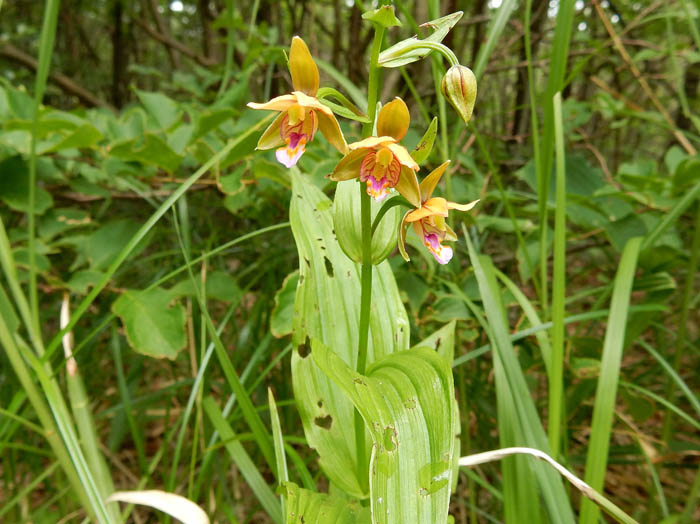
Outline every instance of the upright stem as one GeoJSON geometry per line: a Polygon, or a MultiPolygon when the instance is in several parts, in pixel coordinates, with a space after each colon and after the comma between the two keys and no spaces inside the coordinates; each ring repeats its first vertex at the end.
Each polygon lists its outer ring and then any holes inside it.
{"type": "MultiPolygon", "coordinates": [[[[364,375],[366,369],[368,345],[372,287],[371,230],[371,201],[364,184],[360,184],[361,200],[362,246],[360,328],[358,345],[357,372],[364,375]]],[[[381,70],[377,63],[385,31],[384,27],[375,24],[375,32],[370,62],[368,93],[368,114],[370,122],[363,126],[363,138],[371,136],[376,115],[381,70]]],[[[363,491],[368,490],[368,467],[365,443],[365,434],[364,423],[357,409],[354,416],[355,433],[358,465],[363,491]]]]}

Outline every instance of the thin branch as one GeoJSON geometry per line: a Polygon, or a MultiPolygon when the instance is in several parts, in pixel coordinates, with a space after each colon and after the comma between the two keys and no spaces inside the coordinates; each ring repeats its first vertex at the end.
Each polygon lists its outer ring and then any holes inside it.
{"type": "Polygon", "coordinates": [[[217,61],[197,53],[180,42],[160,33],[154,28],[144,21],[134,17],[133,21],[150,36],[156,40],[168,46],[182,54],[194,60],[204,67],[211,67],[217,65],[217,61]]]}
{"type": "MultiPolygon", "coordinates": [[[[67,93],[76,97],[84,104],[90,107],[104,107],[116,112],[116,110],[112,105],[98,97],[65,75],[54,72],[49,75],[50,80],[67,93]]],[[[0,57],[5,58],[28,68],[36,73],[38,65],[36,59],[9,43],[0,44],[0,57]]]]}

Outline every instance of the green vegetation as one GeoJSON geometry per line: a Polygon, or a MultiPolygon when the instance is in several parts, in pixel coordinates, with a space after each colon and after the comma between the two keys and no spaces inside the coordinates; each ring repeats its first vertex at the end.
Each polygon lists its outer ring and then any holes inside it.
{"type": "Polygon", "coordinates": [[[700,296],[697,279],[700,258],[700,3],[582,0],[450,2],[364,2],[138,0],[0,2],[0,521],[5,522],[170,522],[171,515],[186,522],[425,523],[661,522],[682,524],[700,521],[700,296]],[[273,113],[248,107],[284,95],[273,113]],[[384,204],[372,199],[395,186],[384,204]]]}

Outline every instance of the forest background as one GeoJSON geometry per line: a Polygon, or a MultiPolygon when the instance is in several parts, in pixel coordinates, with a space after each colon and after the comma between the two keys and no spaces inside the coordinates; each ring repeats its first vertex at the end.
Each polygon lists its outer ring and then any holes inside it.
{"type": "MultiPolygon", "coordinates": [[[[180,493],[201,505],[214,521],[267,522],[269,518],[228,442],[239,441],[261,479],[275,484],[222,366],[217,361],[198,374],[213,338],[206,323],[212,321],[252,404],[268,421],[268,387],[274,392],[292,479],[305,487],[327,488],[313,451],[307,446],[289,378],[293,300],[299,260],[288,221],[291,179],[270,153],[254,153],[264,115],[245,106],[291,91],[285,55],[293,34],[304,38],[317,62],[323,82],[342,91],[362,109],[373,30],[361,14],[372,6],[358,1],[66,0],[60,3],[53,52],[40,58],[46,34],[43,18],[55,2],[0,0],[0,217],[3,223],[0,310],[8,332],[47,350],[30,376],[52,407],[63,390],[79,426],[84,415],[118,489],[157,488],[180,493]],[[154,215],[198,170],[226,147],[215,168],[195,180],[169,211],[154,215]],[[60,348],[61,309],[77,312],[70,355],[60,348]],[[70,365],[77,365],[84,389],[72,397],[70,365]],[[59,389],[46,386],[39,369],[48,369],[59,389]],[[216,440],[217,423],[230,430],[230,440],[216,440]],[[26,319],[15,289],[29,296],[26,319]],[[204,397],[221,406],[216,423],[204,397]],[[35,120],[37,93],[43,89],[41,118],[35,120]],[[198,299],[199,285],[206,289],[206,310],[198,299]],[[193,385],[201,389],[189,408],[193,385]]],[[[441,268],[409,237],[411,265],[395,254],[390,259],[416,342],[455,320],[454,376],[461,421],[461,456],[497,448],[506,421],[498,403],[491,340],[481,321],[485,315],[496,339],[511,343],[544,428],[552,410],[563,413],[558,460],[584,479],[592,441],[610,443],[601,466],[605,495],[641,522],[700,521],[700,423],[697,271],[700,248],[700,3],[695,0],[394,2],[402,26],[387,31],[389,44],[422,32],[421,23],[461,9],[465,14],[443,41],[479,78],[473,121],[466,127],[440,94],[439,81],[446,68],[437,58],[385,70],[381,101],[401,95],[410,109],[413,125],[404,141],[415,146],[435,114],[440,120],[429,167],[453,159],[444,192],[458,203],[482,199],[476,211],[453,219],[455,260],[441,268]],[[468,230],[477,250],[491,257],[504,315],[495,321],[461,233],[468,230]],[[561,352],[561,388],[552,392],[545,348],[561,352]],[[597,409],[610,414],[610,428],[595,422],[597,409]],[[554,112],[556,93],[561,97],[560,114],[554,112]]],[[[0,521],[17,522],[81,521],[86,513],[68,485],[28,392],[8,354],[7,339],[0,339],[0,521]]],[[[457,522],[500,522],[503,518],[503,477],[498,463],[461,470],[450,511],[457,522]]],[[[317,139],[298,165],[317,188],[330,192],[327,176],[340,158],[329,145],[317,139]]],[[[345,136],[359,138],[359,125],[343,120],[345,136]]],[[[149,522],[150,509],[133,509],[135,522],[149,522]]]]}

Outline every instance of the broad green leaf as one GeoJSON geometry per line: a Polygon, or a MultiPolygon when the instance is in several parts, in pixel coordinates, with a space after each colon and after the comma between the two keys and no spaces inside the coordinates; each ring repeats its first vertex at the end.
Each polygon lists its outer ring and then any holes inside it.
{"type": "Polygon", "coordinates": [[[171,173],[175,172],[183,158],[175,152],[162,138],[150,133],[146,133],[142,138],[134,139],[112,145],[109,151],[109,155],[128,161],[135,161],[147,164],[158,166],[171,173]]]}
{"type": "Polygon", "coordinates": [[[373,524],[381,524],[398,522],[443,523],[447,520],[452,479],[454,472],[456,415],[452,371],[447,361],[430,348],[417,348],[388,355],[370,365],[365,376],[354,371],[332,351],[317,340],[311,342],[314,362],[350,397],[363,418],[371,434],[373,445],[370,466],[370,500],[373,524]]]}
{"type": "Polygon", "coordinates": [[[438,354],[444,358],[447,364],[451,366],[454,358],[454,338],[456,322],[453,320],[445,325],[423,340],[414,346],[414,348],[421,347],[433,348],[438,354]]]}
{"type": "Polygon", "coordinates": [[[66,136],[47,148],[43,148],[38,151],[38,155],[67,149],[88,148],[94,145],[98,142],[103,139],[102,133],[95,127],[91,124],[87,123],[76,129],[66,136]]]}
{"type": "Polygon", "coordinates": [[[427,27],[434,30],[430,35],[422,39],[414,37],[401,41],[380,53],[378,63],[383,67],[399,67],[416,61],[428,55],[432,50],[427,48],[409,49],[418,42],[423,41],[438,43],[442,41],[450,30],[461,18],[463,13],[460,11],[448,15],[428,22],[421,25],[421,27],[427,27]]]}
{"type": "MultiPolygon", "coordinates": [[[[362,256],[362,243],[361,204],[360,191],[364,189],[364,184],[358,185],[357,179],[337,183],[335,195],[333,218],[336,235],[340,246],[348,257],[357,262],[361,262],[362,256]]],[[[389,210],[382,219],[372,237],[372,263],[377,264],[384,260],[397,246],[398,232],[402,211],[398,205],[389,210]]],[[[371,222],[373,222],[383,204],[371,199],[371,222]]]]}
{"type": "Polygon", "coordinates": [[[167,291],[158,287],[147,290],[130,290],[121,295],[112,306],[112,310],[123,322],[130,346],[139,353],[153,357],[174,359],[179,351],[185,347],[186,343],[185,321],[186,317],[184,308],[179,304],[172,305],[173,295],[167,291]]]}
{"type": "Polygon", "coordinates": [[[285,277],[281,288],[276,292],[274,300],[275,304],[271,313],[270,324],[271,333],[277,338],[281,338],[292,333],[293,326],[294,304],[297,286],[299,281],[299,271],[296,270],[285,277]]]}
{"type": "MultiPolygon", "coordinates": [[[[27,165],[21,156],[11,156],[0,163],[0,200],[4,202],[11,208],[20,212],[27,212],[29,209],[29,170],[27,165]]],[[[42,214],[53,205],[53,200],[50,194],[41,187],[37,187],[35,195],[35,204],[34,209],[36,214],[42,214]]]]}
{"type": "MultiPolygon", "coordinates": [[[[243,293],[236,280],[228,272],[216,270],[211,272],[206,275],[206,281],[205,285],[207,298],[213,298],[224,302],[235,303],[240,299],[243,293]]],[[[187,278],[170,288],[169,292],[173,297],[188,296],[192,297],[197,294],[191,279],[187,278]]]]}
{"type": "Polygon", "coordinates": [[[66,285],[72,292],[83,295],[87,294],[89,288],[96,286],[104,277],[104,273],[92,270],[82,270],[74,273],[66,284],[66,285]]]}
{"type": "Polygon", "coordinates": [[[194,141],[220,126],[223,123],[229,120],[232,120],[236,113],[232,108],[224,108],[222,109],[210,110],[206,110],[199,113],[194,134],[191,138],[191,141],[194,141]]]}
{"type": "MultiPolygon", "coordinates": [[[[355,432],[353,424],[354,410],[352,403],[318,368],[308,356],[310,338],[319,339],[333,349],[341,359],[352,366],[356,366],[360,304],[360,266],[348,259],[336,241],[331,208],[332,202],[296,170],[291,170],[293,192],[290,210],[290,220],[298,251],[300,264],[299,281],[295,302],[293,344],[296,349],[292,357],[292,376],[295,395],[309,445],[319,452],[321,465],[331,482],[356,498],[366,496],[361,487],[365,483],[357,475],[355,432]]],[[[409,347],[409,323],[390,267],[386,261],[374,267],[372,306],[368,355],[368,364],[383,356],[409,347]]]]}
{"type": "Polygon", "coordinates": [[[135,90],[136,93],[146,110],[154,117],[160,127],[166,129],[172,126],[180,118],[180,111],[177,103],[165,95],[159,92],[147,92],[139,90],[135,90]]]}
{"type": "Polygon", "coordinates": [[[128,219],[120,219],[108,223],[84,238],[82,242],[77,246],[77,250],[81,254],[89,261],[91,269],[98,270],[107,268],[112,262],[114,258],[129,241],[139,229],[139,225],[136,221],[128,219]]]}
{"type": "Polygon", "coordinates": [[[39,234],[43,239],[47,241],[68,230],[73,228],[82,227],[91,224],[92,220],[88,212],[84,210],[72,208],[53,208],[42,216],[38,228],[39,234]]]}
{"type": "Polygon", "coordinates": [[[217,176],[217,186],[222,192],[228,195],[234,195],[242,191],[245,187],[241,180],[241,176],[246,170],[248,166],[241,165],[232,172],[222,176],[221,175],[217,176]]]}
{"type": "Polygon", "coordinates": [[[370,508],[363,507],[357,502],[304,489],[291,482],[286,482],[283,487],[283,495],[286,501],[286,524],[370,524],[370,508]]]}

